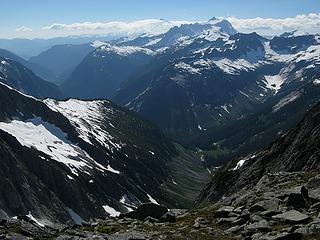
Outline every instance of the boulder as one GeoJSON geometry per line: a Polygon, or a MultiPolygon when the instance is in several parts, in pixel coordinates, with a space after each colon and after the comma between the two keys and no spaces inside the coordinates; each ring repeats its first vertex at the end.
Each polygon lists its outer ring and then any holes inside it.
{"type": "Polygon", "coordinates": [[[301,223],[308,221],[309,217],[309,216],[298,211],[294,210],[289,210],[291,211],[284,212],[284,213],[273,216],[272,219],[276,220],[285,221],[285,222],[294,224],[301,223]]]}
{"type": "Polygon", "coordinates": [[[225,206],[221,207],[217,210],[215,211],[214,216],[214,217],[219,218],[223,218],[228,217],[231,212],[233,212],[234,208],[235,207],[229,206],[225,206]]]}
{"type": "Polygon", "coordinates": [[[256,203],[252,206],[249,209],[250,212],[260,212],[268,210],[277,210],[279,206],[279,199],[273,198],[275,199],[270,199],[261,201],[256,203]]]}
{"type": "Polygon", "coordinates": [[[303,198],[302,194],[298,193],[290,193],[290,195],[288,197],[287,201],[286,206],[291,207],[293,207],[295,209],[306,208],[306,203],[304,197],[303,198]]]}
{"type": "Polygon", "coordinates": [[[170,212],[168,212],[160,218],[159,221],[160,222],[165,223],[163,222],[174,223],[176,222],[176,215],[175,217],[174,213],[170,212]]]}
{"type": "Polygon", "coordinates": [[[121,214],[120,216],[121,218],[125,217],[139,220],[143,220],[147,218],[147,217],[151,217],[157,219],[159,219],[168,212],[168,209],[166,207],[162,206],[152,203],[145,203],[141,205],[137,208],[137,209],[131,212],[125,214],[121,214]]]}
{"type": "Polygon", "coordinates": [[[267,232],[271,230],[271,229],[268,222],[266,220],[261,220],[263,221],[256,222],[248,225],[244,228],[249,232],[267,232]]]}
{"type": "Polygon", "coordinates": [[[320,209],[320,202],[318,202],[314,204],[309,208],[309,211],[319,211],[320,209]]]}
{"type": "Polygon", "coordinates": [[[279,210],[266,210],[268,211],[264,211],[260,213],[262,217],[263,216],[265,218],[270,219],[272,216],[283,213],[279,210]]]}
{"type": "Polygon", "coordinates": [[[226,233],[233,233],[234,234],[241,231],[244,227],[244,225],[238,225],[233,227],[232,227],[226,230],[226,233]]]}
{"type": "Polygon", "coordinates": [[[257,239],[262,240],[301,240],[302,238],[301,234],[297,233],[290,233],[285,232],[281,233],[278,233],[274,235],[268,234],[257,239]]]}
{"type": "Polygon", "coordinates": [[[202,217],[199,217],[195,219],[193,227],[197,229],[204,227],[207,227],[205,226],[209,223],[207,219],[206,221],[206,219],[202,217]]]}
{"type": "Polygon", "coordinates": [[[144,222],[147,223],[154,223],[158,222],[158,219],[148,216],[148,217],[144,219],[144,222]]]}
{"type": "Polygon", "coordinates": [[[218,219],[217,225],[218,224],[228,224],[236,222],[238,219],[237,217],[230,217],[228,218],[222,218],[218,219]]]}

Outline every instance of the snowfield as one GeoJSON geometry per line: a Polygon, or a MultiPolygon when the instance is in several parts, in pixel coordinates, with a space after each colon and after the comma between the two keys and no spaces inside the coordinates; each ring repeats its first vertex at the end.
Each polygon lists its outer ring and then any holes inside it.
{"type": "Polygon", "coordinates": [[[92,140],[93,139],[99,142],[103,146],[107,148],[111,151],[120,150],[123,145],[123,143],[117,141],[104,127],[104,122],[107,115],[111,116],[114,114],[113,109],[104,107],[103,104],[106,102],[101,100],[93,101],[84,101],[73,99],[66,101],[56,101],[51,99],[47,99],[44,101],[48,107],[49,107],[53,110],[62,114],[70,120],[72,125],[76,128],[78,132],[80,137],[85,141],[93,145],[92,140]]]}
{"type": "Polygon", "coordinates": [[[267,75],[264,76],[265,79],[265,83],[267,88],[275,91],[276,94],[281,88],[281,86],[284,82],[284,78],[280,75],[275,75],[273,76],[267,75]]]}
{"type": "Polygon", "coordinates": [[[101,165],[97,163],[84,151],[79,147],[68,140],[65,133],[62,130],[38,117],[36,117],[25,122],[18,120],[13,120],[10,122],[0,122],[0,129],[14,136],[18,140],[21,145],[33,148],[48,155],[52,159],[62,163],[69,167],[73,174],[78,175],[78,171],[84,171],[84,168],[91,168],[94,166],[101,171],[108,170],[101,165]]]}
{"type": "Polygon", "coordinates": [[[134,46],[124,46],[118,47],[120,46],[115,46],[105,43],[107,44],[102,45],[98,48],[97,49],[98,52],[105,53],[114,53],[121,56],[128,56],[137,53],[143,53],[149,55],[153,55],[156,53],[151,50],[147,48],[145,48],[134,46]]]}

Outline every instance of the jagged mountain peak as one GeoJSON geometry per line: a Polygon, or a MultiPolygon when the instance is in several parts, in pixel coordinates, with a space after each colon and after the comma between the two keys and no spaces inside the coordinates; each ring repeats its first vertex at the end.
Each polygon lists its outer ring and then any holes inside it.
{"type": "Polygon", "coordinates": [[[229,35],[233,35],[239,32],[232,26],[232,25],[228,20],[224,19],[221,19],[223,20],[217,22],[217,23],[214,24],[214,26],[219,27],[222,32],[227,34],[229,35]]]}

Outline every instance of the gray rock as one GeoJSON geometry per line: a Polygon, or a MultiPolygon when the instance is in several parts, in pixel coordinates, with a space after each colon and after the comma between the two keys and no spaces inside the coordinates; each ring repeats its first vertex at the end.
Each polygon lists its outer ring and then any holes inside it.
{"type": "Polygon", "coordinates": [[[172,223],[176,222],[176,217],[173,213],[169,212],[168,212],[159,219],[159,222],[163,223],[165,222],[172,223]]]}
{"type": "Polygon", "coordinates": [[[320,209],[320,202],[318,202],[314,204],[309,208],[309,211],[319,211],[320,209]]]}
{"type": "Polygon", "coordinates": [[[271,229],[268,222],[265,220],[264,220],[250,224],[245,227],[246,230],[250,232],[267,232],[271,230],[271,229]]]}
{"type": "Polygon", "coordinates": [[[170,209],[169,212],[175,216],[175,217],[180,216],[181,216],[187,213],[187,209],[170,209]]]}
{"type": "Polygon", "coordinates": [[[250,211],[249,213],[248,209],[244,209],[241,214],[240,216],[243,218],[248,218],[250,215],[250,211]]]}
{"type": "Polygon", "coordinates": [[[249,211],[252,212],[259,212],[269,210],[278,210],[279,204],[279,199],[273,198],[275,199],[264,200],[257,203],[250,207],[249,211]]]}
{"type": "Polygon", "coordinates": [[[234,234],[240,232],[244,227],[244,225],[238,225],[233,227],[232,227],[226,230],[226,233],[233,233],[234,234]]]}
{"type": "Polygon", "coordinates": [[[148,216],[148,217],[144,219],[144,222],[147,223],[154,223],[158,222],[158,219],[148,216]]]}
{"type": "Polygon", "coordinates": [[[215,211],[214,216],[217,218],[223,218],[228,217],[231,212],[233,212],[234,208],[235,207],[229,206],[224,206],[222,207],[221,207],[217,210],[215,211]]]}
{"type": "Polygon", "coordinates": [[[304,236],[306,236],[310,234],[309,228],[305,226],[304,226],[302,227],[301,227],[295,230],[294,233],[296,233],[300,234],[304,236]]]}
{"type": "Polygon", "coordinates": [[[302,223],[308,221],[309,217],[309,216],[298,211],[294,210],[289,210],[291,211],[284,212],[284,213],[273,216],[272,219],[277,220],[284,221],[290,223],[296,224],[298,223],[302,223]]]}
{"type": "Polygon", "coordinates": [[[193,228],[198,229],[202,226],[201,225],[199,222],[195,222],[193,226],[193,228]]]}
{"type": "Polygon", "coordinates": [[[197,223],[197,222],[201,224],[205,225],[209,223],[209,221],[202,217],[197,217],[194,222],[197,223]]]}
{"type": "Polygon", "coordinates": [[[204,227],[207,227],[205,226],[209,223],[205,218],[201,217],[199,217],[195,219],[193,227],[197,229],[204,227]]]}
{"type": "Polygon", "coordinates": [[[288,197],[287,201],[286,206],[296,208],[294,209],[306,208],[306,204],[305,200],[302,195],[303,194],[297,193],[290,193],[290,195],[288,197]]]}
{"type": "Polygon", "coordinates": [[[292,233],[282,232],[284,233],[279,233],[267,234],[263,236],[260,237],[259,240],[301,240],[301,235],[298,233],[292,233]]]}
{"type": "Polygon", "coordinates": [[[236,217],[231,217],[227,218],[222,218],[218,219],[217,224],[227,224],[234,223],[239,219],[236,217]]]}
{"type": "Polygon", "coordinates": [[[279,210],[266,210],[268,211],[264,211],[260,213],[260,215],[267,219],[270,219],[272,216],[283,213],[279,210]]]}
{"type": "Polygon", "coordinates": [[[251,215],[250,218],[250,220],[253,222],[257,222],[265,220],[264,218],[259,215],[253,214],[255,215],[251,215]]]}
{"type": "Polygon", "coordinates": [[[244,208],[244,206],[241,206],[236,208],[232,211],[237,214],[241,214],[243,212],[244,208]]]}

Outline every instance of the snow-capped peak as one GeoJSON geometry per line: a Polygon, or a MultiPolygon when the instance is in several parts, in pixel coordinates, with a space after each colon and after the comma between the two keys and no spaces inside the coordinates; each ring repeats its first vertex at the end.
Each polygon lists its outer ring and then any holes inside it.
{"type": "Polygon", "coordinates": [[[99,51],[109,53],[116,53],[117,55],[126,56],[139,52],[144,53],[148,55],[153,55],[154,53],[153,51],[149,49],[136,46],[119,46],[111,45],[107,43],[105,43],[105,44],[99,47],[98,50],[99,51]]]}
{"type": "Polygon", "coordinates": [[[92,42],[91,45],[92,47],[97,48],[102,47],[100,46],[106,45],[106,43],[98,40],[96,40],[92,42]]]}

